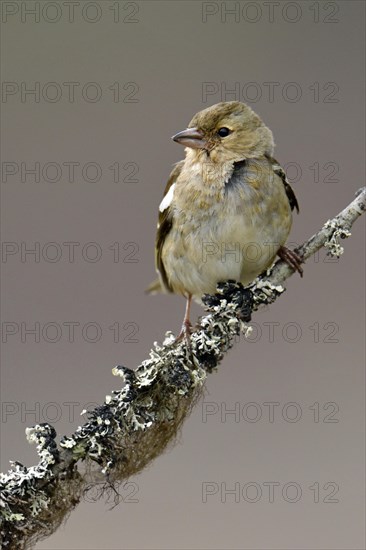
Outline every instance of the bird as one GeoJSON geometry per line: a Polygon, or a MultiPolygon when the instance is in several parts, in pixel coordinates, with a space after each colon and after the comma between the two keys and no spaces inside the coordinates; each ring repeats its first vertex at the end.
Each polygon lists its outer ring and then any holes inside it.
{"type": "Polygon", "coordinates": [[[190,319],[191,298],[199,301],[204,294],[214,294],[219,282],[234,280],[247,285],[274,263],[276,255],[287,262],[293,270],[303,275],[302,259],[296,252],[284,247],[292,225],[292,211],[299,208],[297,199],[283,169],[273,156],[274,146],[273,134],[251,107],[242,102],[230,101],[217,103],[195,114],[185,130],[179,132],[172,137],[173,141],[185,147],[185,158],[174,165],[165,188],[163,198],[160,204],[155,246],[155,261],[158,278],[146,290],[153,293],[160,291],[183,295],[186,299],[186,306],[182,329],[176,340],[180,341],[185,336],[189,344],[192,326],[190,319]]]}

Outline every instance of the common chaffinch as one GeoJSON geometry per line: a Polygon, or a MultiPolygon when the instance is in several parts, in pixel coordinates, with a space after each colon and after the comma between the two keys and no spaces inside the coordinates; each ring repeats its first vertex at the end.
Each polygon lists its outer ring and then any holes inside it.
{"type": "Polygon", "coordinates": [[[177,163],[171,172],[159,209],[159,219],[156,240],[156,268],[160,279],[149,286],[148,291],[166,291],[180,294],[186,297],[186,311],[179,339],[184,335],[189,339],[191,325],[189,316],[192,297],[198,299],[205,293],[214,293],[218,282],[235,279],[245,285],[252,281],[272,264],[277,254],[302,276],[301,257],[284,246],[292,226],[292,210],[298,207],[298,202],[282,168],[273,157],[274,142],[272,132],[249,106],[239,101],[218,103],[199,112],[194,116],[186,129],[174,135],[172,139],[185,147],[185,159],[177,163]]]}

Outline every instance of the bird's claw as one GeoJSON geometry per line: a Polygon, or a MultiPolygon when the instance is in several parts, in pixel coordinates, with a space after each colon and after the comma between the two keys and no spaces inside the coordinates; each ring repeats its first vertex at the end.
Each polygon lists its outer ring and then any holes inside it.
{"type": "Polygon", "coordinates": [[[302,257],[294,251],[284,246],[281,246],[278,252],[278,256],[290,266],[293,270],[298,272],[302,278],[303,276],[303,270],[300,264],[304,262],[302,257]]]}

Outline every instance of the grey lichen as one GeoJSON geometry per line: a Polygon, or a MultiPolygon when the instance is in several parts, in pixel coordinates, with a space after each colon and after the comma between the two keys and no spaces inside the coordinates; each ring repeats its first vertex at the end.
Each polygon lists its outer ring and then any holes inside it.
{"type": "Polygon", "coordinates": [[[21,550],[31,548],[33,543],[51,534],[78,502],[81,494],[81,477],[75,469],[67,470],[60,470],[59,475],[55,475],[57,470],[53,469],[60,463],[60,452],[55,442],[56,433],[53,427],[47,424],[39,424],[31,428],[27,428],[26,433],[28,441],[37,445],[37,450],[40,460],[37,466],[27,467],[18,462],[12,462],[10,471],[6,474],[0,474],[0,498],[1,523],[0,532],[1,548],[9,550],[21,550]]]}
{"type": "Polygon", "coordinates": [[[341,226],[340,223],[335,220],[329,220],[323,225],[324,229],[331,229],[332,233],[324,245],[328,250],[330,255],[338,258],[344,253],[344,249],[340,243],[340,239],[344,239],[351,236],[351,232],[346,228],[341,226]]]}

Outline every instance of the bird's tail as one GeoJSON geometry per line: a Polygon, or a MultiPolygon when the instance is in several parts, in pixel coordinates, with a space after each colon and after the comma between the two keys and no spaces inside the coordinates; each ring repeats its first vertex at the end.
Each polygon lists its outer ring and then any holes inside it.
{"type": "Polygon", "coordinates": [[[158,278],[154,281],[146,288],[145,293],[151,294],[155,294],[159,293],[164,292],[164,291],[159,278],[158,278]]]}

